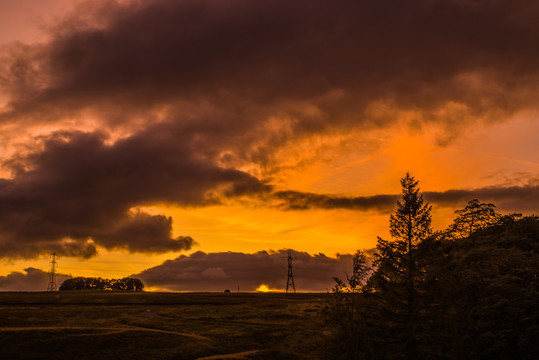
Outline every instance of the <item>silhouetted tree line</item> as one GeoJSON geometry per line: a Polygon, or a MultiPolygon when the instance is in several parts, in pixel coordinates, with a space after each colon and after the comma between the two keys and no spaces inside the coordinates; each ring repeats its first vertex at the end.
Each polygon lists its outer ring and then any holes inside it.
{"type": "Polygon", "coordinates": [[[61,285],[59,289],[60,291],[65,290],[104,290],[127,291],[144,291],[144,285],[142,281],[138,279],[129,277],[118,279],[107,279],[87,277],[76,277],[65,280],[61,285]]]}
{"type": "Polygon", "coordinates": [[[322,313],[327,323],[332,326],[332,345],[328,351],[328,358],[336,359],[536,359],[539,353],[539,218],[535,216],[523,217],[519,214],[499,215],[494,210],[494,205],[471,200],[464,209],[456,211],[457,217],[445,231],[433,232],[431,228],[431,207],[424,202],[415,179],[408,174],[401,181],[403,193],[396,210],[390,218],[391,241],[378,238],[377,249],[372,266],[362,252],[358,251],[354,258],[353,274],[345,280],[338,279],[329,299],[324,305],[322,313]]]}

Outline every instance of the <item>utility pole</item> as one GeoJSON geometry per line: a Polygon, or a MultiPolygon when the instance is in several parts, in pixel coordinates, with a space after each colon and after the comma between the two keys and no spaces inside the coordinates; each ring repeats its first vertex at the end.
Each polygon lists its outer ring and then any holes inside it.
{"type": "Polygon", "coordinates": [[[292,261],[293,259],[291,255],[291,251],[289,249],[288,256],[288,276],[286,289],[286,293],[288,293],[290,283],[295,294],[296,292],[293,276],[292,265],[292,261]]]}
{"type": "Polygon", "coordinates": [[[50,269],[49,274],[49,285],[48,283],[47,291],[57,291],[56,275],[57,261],[57,256],[55,252],[54,251],[51,255],[50,269]]]}

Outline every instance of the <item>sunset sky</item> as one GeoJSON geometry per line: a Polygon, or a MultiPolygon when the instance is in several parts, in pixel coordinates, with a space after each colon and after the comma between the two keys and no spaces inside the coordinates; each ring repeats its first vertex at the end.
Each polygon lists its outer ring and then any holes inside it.
{"type": "Polygon", "coordinates": [[[426,199],[433,205],[433,227],[441,230],[451,222],[454,212],[474,198],[497,205],[497,211],[539,214],[539,3],[531,1],[471,0],[352,1],[282,0],[121,0],[77,1],[69,0],[0,0],[0,289],[46,289],[49,253],[59,253],[59,273],[77,276],[121,277],[139,273],[151,289],[182,290],[220,290],[224,287],[252,290],[261,284],[281,289],[286,283],[286,249],[295,249],[298,289],[319,291],[331,285],[331,276],[343,276],[356,249],[373,249],[378,236],[389,239],[388,220],[400,192],[399,180],[408,170],[419,182],[426,199]]]}

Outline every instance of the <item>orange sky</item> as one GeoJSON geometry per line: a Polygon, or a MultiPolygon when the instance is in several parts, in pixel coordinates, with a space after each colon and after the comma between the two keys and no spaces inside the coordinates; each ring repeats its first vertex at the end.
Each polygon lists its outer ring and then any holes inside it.
{"type": "MultiPolygon", "coordinates": [[[[6,255],[0,259],[0,276],[31,267],[47,270],[49,249],[60,249],[59,271],[68,275],[126,277],[193,251],[250,253],[291,248],[313,254],[337,255],[375,247],[377,235],[388,239],[388,206],[347,208],[316,206],[301,210],[287,210],[277,193],[285,191],[350,198],[400,194],[399,180],[408,170],[419,180],[422,191],[442,193],[452,190],[493,194],[482,200],[497,203],[500,211],[537,212],[539,111],[533,98],[539,89],[539,66],[531,60],[519,58],[522,50],[501,37],[498,43],[492,38],[503,33],[493,21],[476,14],[493,35],[478,33],[484,51],[475,51],[473,40],[440,28],[434,31],[448,46],[433,45],[429,34],[417,39],[414,34],[428,32],[434,24],[411,23],[402,36],[419,41],[403,49],[397,36],[382,32],[365,37],[365,29],[347,23],[333,32],[316,29],[310,38],[308,28],[328,9],[302,14],[301,6],[290,8],[291,20],[270,3],[263,15],[257,9],[231,10],[225,2],[209,1],[207,9],[160,0],[130,7],[129,2],[109,2],[77,8],[67,1],[0,1],[0,69],[5,76],[0,85],[0,98],[4,104],[0,114],[0,172],[1,200],[13,205],[2,210],[5,218],[20,220],[45,210],[59,216],[34,224],[49,236],[45,239],[25,230],[12,230],[10,221],[0,224],[0,243],[6,255]],[[69,170],[85,162],[93,169],[83,187],[73,185],[69,170]],[[181,15],[159,27],[150,10],[152,5],[181,15]],[[183,12],[199,17],[206,28],[188,24],[175,28],[183,12]],[[151,171],[149,189],[130,178],[122,186],[114,187],[130,171],[141,179],[151,171]],[[350,47],[356,37],[358,44],[381,54],[365,60],[350,47]],[[395,65],[372,40],[386,41],[401,63],[395,65]],[[129,242],[149,226],[165,237],[129,242]],[[282,26],[283,31],[265,32],[250,17],[282,26]],[[192,236],[197,245],[179,245],[171,242],[181,236],[192,236]],[[530,194],[518,209],[520,198],[511,198],[509,188],[530,194]],[[97,253],[81,259],[82,247],[97,245],[97,253]],[[441,60],[416,66],[409,58],[441,60]],[[95,204],[102,204],[104,217],[118,217],[101,220],[95,204]],[[22,76],[13,64],[28,64],[22,76]],[[316,52],[329,46],[333,57],[316,52]],[[47,205],[55,197],[63,208],[47,205]],[[139,24],[145,24],[147,31],[136,34],[139,24]],[[172,219],[172,229],[168,229],[164,216],[172,219]],[[349,57],[358,63],[354,67],[345,60],[349,57]],[[85,160],[67,158],[70,152],[85,160]],[[76,214],[72,223],[67,222],[68,214],[76,214]],[[121,57],[131,60],[119,67],[121,57]],[[65,205],[74,207],[63,215],[65,205]],[[102,179],[93,173],[103,171],[102,179]]],[[[433,226],[439,230],[451,222],[453,211],[466,205],[460,198],[433,204],[433,226]]],[[[503,9],[484,9],[504,22],[503,9]]],[[[332,8],[326,16],[347,16],[332,8]]],[[[366,9],[378,15],[383,9],[366,9]]],[[[533,35],[539,29],[532,21],[533,35]]],[[[431,9],[436,17],[444,12],[431,9]]]]}
{"type": "MultiPolygon", "coordinates": [[[[318,161],[287,171],[283,185],[304,191],[327,193],[337,186],[340,194],[357,194],[396,193],[400,191],[398,179],[408,169],[421,181],[422,190],[437,191],[459,188],[476,188],[489,185],[520,182],[519,173],[538,173],[539,164],[528,151],[536,151],[535,134],[539,133],[539,124],[524,116],[488,127],[478,126],[476,132],[448,146],[439,147],[425,134],[407,134],[377,139],[384,144],[375,152],[365,154],[352,143],[345,148],[325,149],[336,154],[330,160],[318,161]]],[[[144,209],[150,213],[171,215],[174,220],[174,235],[189,234],[200,244],[185,254],[200,250],[207,252],[237,251],[250,253],[265,249],[295,248],[312,253],[321,252],[331,256],[337,253],[352,253],[358,249],[375,247],[377,235],[388,238],[388,215],[374,211],[334,210],[286,211],[246,204],[222,205],[198,208],[158,205],[144,209]]],[[[86,276],[120,277],[129,275],[159,264],[175,255],[174,253],[156,254],[130,254],[125,251],[109,251],[99,248],[99,255],[89,260],[61,258],[59,270],[64,273],[86,276]]],[[[3,274],[31,266],[47,269],[48,257],[44,255],[38,259],[24,260],[2,260],[0,268],[3,274]]],[[[455,207],[435,207],[433,211],[433,226],[440,230],[452,220],[455,207]]]]}

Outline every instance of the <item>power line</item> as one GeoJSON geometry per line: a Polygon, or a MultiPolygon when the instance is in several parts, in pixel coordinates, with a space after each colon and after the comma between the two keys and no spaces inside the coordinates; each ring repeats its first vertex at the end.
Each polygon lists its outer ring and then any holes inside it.
{"type": "Polygon", "coordinates": [[[293,259],[291,255],[291,251],[289,249],[288,256],[288,275],[286,289],[286,293],[288,293],[290,283],[291,283],[294,293],[296,293],[296,291],[293,276],[292,265],[292,261],[293,259]]]}
{"type": "Polygon", "coordinates": [[[49,283],[47,289],[47,291],[57,291],[56,271],[57,265],[57,256],[55,252],[54,251],[51,255],[52,260],[51,260],[50,264],[49,279],[49,283]]]}

